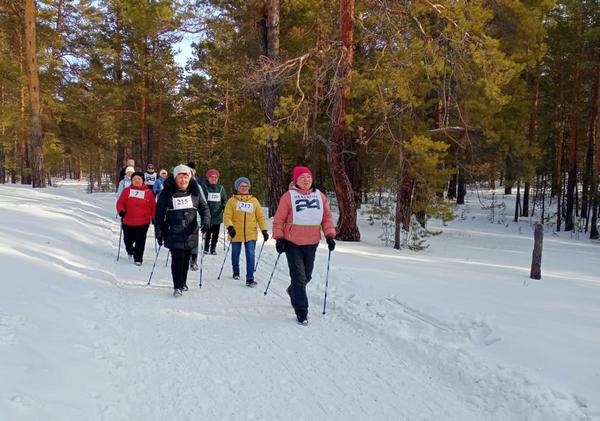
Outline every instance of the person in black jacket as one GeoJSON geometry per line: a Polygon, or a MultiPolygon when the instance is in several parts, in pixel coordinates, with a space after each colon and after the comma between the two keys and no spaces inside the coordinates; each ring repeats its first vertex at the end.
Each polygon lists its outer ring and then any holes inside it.
{"type": "Polygon", "coordinates": [[[192,250],[198,247],[199,237],[198,233],[199,229],[198,216],[201,220],[201,232],[205,233],[210,226],[210,210],[200,191],[198,184],[192,177],[191,169],[184,165],[178,165],[173,171],[173,175],[166,179],[163,184],[164,188],[158,198],[155,217],[155,236],[159,245],[169,248],[172,256],[171,269],[173,279],[174,291],[173,295],[177,297],[181,296],[183,291],[187,291],[187,276],[192,250]]]}
{"type": "Polygon", "coordinates": [[[119,174],[119,179],[117,183],[124,179],[126,174],[126,169],[129,167],[133,167],[135,170],[135,163],[134,159],[128,158],[126,162],[126,164],[121,170],[119,174]]]}

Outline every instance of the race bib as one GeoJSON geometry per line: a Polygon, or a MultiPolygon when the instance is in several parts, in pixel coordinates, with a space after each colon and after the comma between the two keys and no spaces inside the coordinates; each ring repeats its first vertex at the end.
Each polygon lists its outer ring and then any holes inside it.
{"type": "Polygon", "coordinates": [[[155,173],[149,174],[151,173],[145,173],[145,182],[146,184],[151,186],[155,183],[157,178],[157,174],[155,173]]]}
{"type": "Polygon", "coordinates": [[[130,198],[143,199],[145,198],[145,191],[139,190],[130,189],[130,193],[129,196],[130,198]]]}
{"type": "Polygon", "coordinates": [[[194,208],[192,198],[191,196],[187,196],[183,197],[173,197],[172,199],[173,205],[173,209],[176,210],[187,209],[194,208]]]}
{"type": "Polygon", "coordinates": [[[296,190],[290,190],[290,194],[293,214],[293,225],[316,226],[321,225],[324,209],[321,192],[317,190],[308,195],[304,195],[296,190]]]}
{"type": "Polygon", "coordinates": [[[221,200],[221,194],[219,193],[213,193],[209,192],[208,195],[207,201],[214,202],[220,202],[221,200]]]}
{"type": "Polygon", "coordinates": [[[237,206],[237,210],[240,211],[248,213],[253,213],[254,211],[254,206],[252,202],[246,202],[238,201],[237,206]]]}

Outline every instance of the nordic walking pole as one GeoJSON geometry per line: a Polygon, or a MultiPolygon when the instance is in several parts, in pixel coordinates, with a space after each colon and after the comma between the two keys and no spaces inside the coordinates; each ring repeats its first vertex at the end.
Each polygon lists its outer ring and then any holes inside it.
{"type": "Polygon", "coordinates": [[[162,247],[163,246],[159,246],[154,262],[151,273],[149,279],[147,283],[148,287],[150,285],[153,274],[156,264],[160,251],[162,247]]]}
{"type": "Polygon", "coordinates": [[[222,265],[217,279],[220,280],[221,275],[224,267],[224,265],[226,261],[227,255],[229,251],[231,244],[231,242],[230,242],[226,250],[226,251],[222,265]]]}
{"type": "Polygon", "coordinates": [[[282,254],[278,254],[277,258],[275,263],[271,274],[269,279],[268,283],[264,292],[265,297],[266,296],[271,282],[278,262],[281,255],[282,254]]]}
{"type": "Polygon", "coordinates": [[[254,270],[254,272],[256,272],[260,259],[264,246],[264,245],[266,241],[263,241],[263,242],[260,249],[256,264],[254,270]]]}
{"type": "Polygon", "coordinates": [[[328,257],[327,268],[326,277],[326,281],[324,297],[323,311],[322,314],[325,315],[326,313],[327,292],[328,288],[328,280],[330,265],[331,254],[331,250],[329,250],[328,257]]]}
{"type": "Polygon", "coordinates": [[[167,267],[169,259],[170,254],[170,250],[168,254],[167,253],[167,258],[165,263],[165,267],[167,267]]]}
{"type": "Polygon", "coordinates": [[[121,222],[120,228],[119,241],[118,248],[118,252],[116,261],[118,262],[119,260],[120,254],[121,242],[123,230],[123,225],[121,222]]]}
{"type": "Polygon", "coordinates": [[[223,249],[225,252],[226,248],[226,229],[224,225],[223,234],[223,249]]]}
{"type": "Polygon", "coordinates": [[[201,289],[202,285],[203,267],[203,260],[205,243],[206,241],[205,235],[203,232],[202,237],[202,242],[201,247],[202,245],[201,254],[201,261],[199,273],[199,286],[201,289]]]}

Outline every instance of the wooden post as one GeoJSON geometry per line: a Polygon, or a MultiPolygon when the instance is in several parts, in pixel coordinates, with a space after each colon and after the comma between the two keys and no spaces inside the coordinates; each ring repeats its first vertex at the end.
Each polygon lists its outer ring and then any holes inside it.
{"type": "Polygon", "coordinates": [[[531,267],[530,278],[539,280],[541,277],[541,265],[543,242],[543,224],[537,223],[534,230],[534,247],[532,257],[532,263],[531,267]]]}

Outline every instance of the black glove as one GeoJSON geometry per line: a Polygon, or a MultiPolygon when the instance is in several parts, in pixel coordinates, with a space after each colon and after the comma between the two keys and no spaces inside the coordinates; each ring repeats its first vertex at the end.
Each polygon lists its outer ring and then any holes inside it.
{"type": "Polygon", "coordinates": [[[162,246],[163,244],[163,239],[162,235],[155,235],[156,239],[157,242],[159,246],[162,246]]]}
{"type": "Polygon", "coordinates": [[[209,225],[207,224],[202,224],[200,230],[203,234],[207,232],[209,228],[209,225]]]}
{"type": "Polygon", "coordinates": [[[227,229],[227,231],[229,235],[233,240],[234,236],[235,238],[236,232],[233,226],[228,226],[227,229]]]}
{"type": "Polygon", "coordinates": [[[334,238],[330,236],[326,238],[326,243],[327,241],[329,251],[333,251],[335,248],[335,244],[336,246],[335,240],[333,239],[334,238]]]}
{"type": "Polygon", "coordinates": [[[121,210],[119,213],[119,215],[122,219],[126,214],[126,211],[125,210],[121,210]]]}
{"type": "Polygon", "coordinates": [[[268,241],[269,237],[268,231],[267,230],[263,230],[262,232],[263,236],[265,242],[268,241]]]}
{"type": "Polygon", "coordinates": [[[280,254],[284,252],[285,250],[285,240],[283,239],[277,239],[276,242],[276,251],[280,254]]]}

